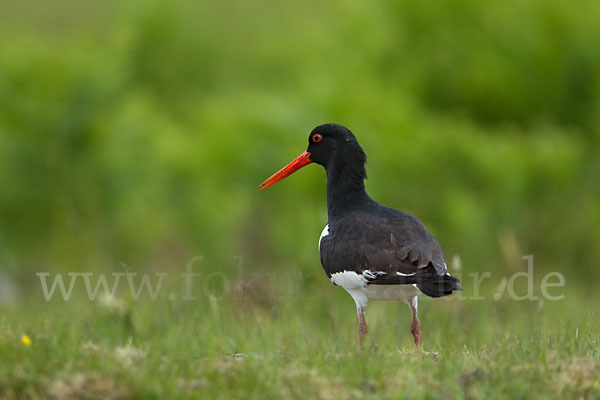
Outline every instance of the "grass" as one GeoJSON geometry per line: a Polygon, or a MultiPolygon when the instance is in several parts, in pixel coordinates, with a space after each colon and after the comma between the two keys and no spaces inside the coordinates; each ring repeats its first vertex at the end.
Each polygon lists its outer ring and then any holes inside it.
{"type": "MultiPolygon", "coordinates": [[[[409,332],[410,314],[406,305],[393,302],[372,302],[367,317],[370,328],[365,350],[358,352],[354,306],[349,296],[323,280],[283,296],[260,287],[219,300],[200,299],[196,301],[170,300],[165,291],[154,301],[119,296],[111,301],[81,299],[41,301],[34,296],[29,303],[3,308],[0,325],[0,398],[189,398],[465,398],[600,398],[600,350],[598,340],[599,323],[594,312],[587,305],[595,303],[567,289],[564,300],[544,303],[506,299],[478,301],[458,298],[443,300],[422,299],[420,310],[423,333],[422,351],[417,355],[409,332]],[[25,334],[31,336],[32,346],[25,346],[20,339],[25,334]]],[[[493,292],[491,287],[481,291],[484,296],[493,292]]]]}

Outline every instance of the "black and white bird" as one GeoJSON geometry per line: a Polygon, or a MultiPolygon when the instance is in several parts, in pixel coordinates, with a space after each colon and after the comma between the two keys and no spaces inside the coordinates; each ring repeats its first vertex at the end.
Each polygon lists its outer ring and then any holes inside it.
{"type": "Polygon", "coordinates": [[[369,300],[402,300],[407,302],[412,312],[411,332],[418,350],[420,344],[421,330],[417,312],[417,297],[421,292],[431,297],[449,296],[454,290],[461,290],[457,279],[448,274],[444,253],[439,243],[417,218],[405,212],[383,206],[369,197],[364,187],[366,156],[353,133],[348,128],[331,123],[318,126],[309,134],[309,144],[306,151],[259,186],[261,190],[283,179],[299,169],[313,162],[322,165],[327,172],[327,198],[328,220],[319,240],[319,249],[322,266],[333,284],[344,288],[355,300],[358,316],[358,330],[361,347],[368,331],[364,313],[369,300]]]}

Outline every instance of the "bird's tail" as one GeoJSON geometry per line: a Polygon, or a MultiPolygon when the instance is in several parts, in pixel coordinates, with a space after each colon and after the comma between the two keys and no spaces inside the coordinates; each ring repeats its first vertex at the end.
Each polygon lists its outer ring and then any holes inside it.
{"type": "Polygon", "coordinates": [[[417,288],[422,292],[431,297],[443,297],[452,294],[456,290],[463,290],[459,285],[459,280],[447,274],[440,276],[441,275],[433,276],[429,275],[427,278],[423,277],[417,284],[417,288]]]}

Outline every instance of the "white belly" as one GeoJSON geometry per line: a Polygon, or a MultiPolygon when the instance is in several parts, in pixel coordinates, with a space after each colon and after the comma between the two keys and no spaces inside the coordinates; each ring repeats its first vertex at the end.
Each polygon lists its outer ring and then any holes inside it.
{"type": "Polygon", "coordinates": [[[364,288],[369,300],[408,300],[421,293],[415,285],[369,285],[364,288]]]}
{"type": "Polygon", "coordinates": [[[412,303],[416,304],[416,298],[414,297],[421,293],[415,285],[369,285],[366,276],[370,278],[377,274],[381,274],[382,272],[373,272],[366,270],[361,274],[351,271],[343,271],[335,273],[331,275],[331,281],[335,284],[344,288],[353,298],[356,303],[358,309],[366,308],[369,300],[408,300],[412,303]]]}

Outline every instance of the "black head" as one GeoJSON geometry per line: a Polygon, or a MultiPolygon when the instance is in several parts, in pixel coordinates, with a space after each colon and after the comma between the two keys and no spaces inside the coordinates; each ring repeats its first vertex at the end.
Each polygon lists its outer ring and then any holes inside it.
{"type": "Polygon", "coordinates": [[[345,164],[363,165],[366,161],[366,156],[353,133],[345,127],[334,123],[327,123],[316,127],[311,132],[309,136],[309,144],[307,150],[310,155],[310,160],[326,167],[335,159],[340,161],[345,164]]]}
{"type": "Polygon", "coordinates": [[[340,125],[329,123],[318,126],[312,130],[309,136],[309,144],[307,150],[286,166],[266,180],[259,186],[261,190],[283,179],[304,166],[314,162],[325,167],[329,178],[336,177],[343,173],[351,181],[362,187],[362,181],[366,176],[364,165],[366,161],[366,156],[352,132],[348,129],[340,125]]]}

